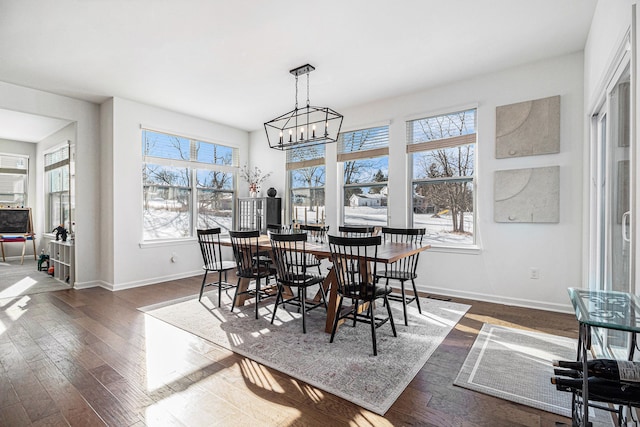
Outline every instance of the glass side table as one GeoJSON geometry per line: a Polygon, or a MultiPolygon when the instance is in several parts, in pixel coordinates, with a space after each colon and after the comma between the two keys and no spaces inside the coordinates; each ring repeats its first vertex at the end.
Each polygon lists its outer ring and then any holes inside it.
{"type": "MultiPolygon", "coordinates": [[[[577,360],[583,362],[583,387],[581,395],[574,392],[572,402],[572,418],[574,426],[586,427],[590,425],[588,420],[589,414],[587,355],[588,351],[591,347],[591,328],[596,327],[629,332],[631,336],[631,342],[628,356],[628,360],[632,360],[636,346],[636,333],[640,332],[640,297],[630,293],[613,291],[593,291],[571,288],[567,288],[579,325],[579,334],[577,354],[577,360]]],[[[610,408],[596,405],[590,405],[610,411],[610,408]]],[[[617,411],[620,418],[621,408],[617,411]]]]}

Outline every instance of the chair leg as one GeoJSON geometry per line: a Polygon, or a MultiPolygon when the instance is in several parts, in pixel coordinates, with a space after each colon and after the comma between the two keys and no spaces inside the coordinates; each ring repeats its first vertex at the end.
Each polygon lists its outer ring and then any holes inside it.
{"type": "Polygon", "coordinates": [[[414,279],[411,279],[414,293],[415,298],[418,309],[420,314],[422,314],[421,309],[419,298],[415,283],[414,279]]]}
{"type": "MultiPolygon", "coordinates": [[[[368,308],[368,312],[370,319],[371,330],[373,347],[374,356],[377,356],[377,349],[376,332],[376,328],[374,312],[373,307],[373,301],[371,301],[368,308]]],[[[388,308],[389,310],[389,306],[387,306],[388,308]]]]}
{"type": "Polygon", "coordinates": [[[238,278],[236,286],[232,304],[231,311],[233,312],[238,294],[239,287],[241,279],[242,278],[238,278]]]}
{"type": "Polygon", "coordinates": [[[405,282],[403,279],[401,282],[401,290],[402,300],[403,310],[404,322],[405,326],[408,326],[408,322],[406,304],[407,306],[406,297],[405,286],[405,282]]]}
{"type": "Polygon", "coordinates": [[[221,301],[222,283],[222,272],[220,271],[218,271],[218,306],[220,309],[221,305],[221,301]]]}
{"type": "Polygon", "coordinates": [[[205,271],[199,295],[199,301],[201,300],[203,293],[206,282],[206,278],[207,278],[208,271],[205,270],[205,271]]]}
{"type": "Polygon", "coordinates": [[[302,317],[303,333],[307,334],[306,333],[306,301],[305,303],[306,297],[306,288],[304,288],[300,287],[299,289],[298,296],[299,294],[300,303],[302,311],[302,317]]]}
{"type": "Polygon", "coordinates": [[[273,324],[275,318],[278,305],[280,300],[283,299],[282,293],[283,285],[279,284],[278,285],[278,292],[276,297],[276,301],[274,306],[273,313],[271,321],[271,324],[273,324]]]}
{"type": "Polygon", "coordinates": [[[397,334],[393,317],[390,306],[387,299],[387,295],[385,295],[384,298],[387,303],[387,310],[394,337],[397,337],[397,334]]]}
{"type": "Polygon", "coordinates": [[[255,308],[255,318],[258,319],[258,308],[260,300],[260,277],[259,277],[257,278],[256,279],[256,289],[255,291],[256,295],[255,308]]]}
{"type": "Polygon", "coordinates": [[[332,331],[330,339],[330,343],[332,343],[334,339],[335,333],[337,329],[338,322],[340,318],[341,309],[342,309],[343,298],[342,296],[338,296],[339,299],[336,314],[334,318],[334,322],[333,324],[332,331]]]}

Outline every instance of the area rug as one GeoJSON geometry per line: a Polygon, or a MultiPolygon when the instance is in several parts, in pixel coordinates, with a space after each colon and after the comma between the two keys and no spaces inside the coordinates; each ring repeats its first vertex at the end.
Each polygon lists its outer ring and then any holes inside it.
{"type": "MultiPolygon", "coordinates": [[[[552,360],[575,360],[577,340],[554,335],[494,325],[485,323],[471,349],[454,383],[455,385],[567,417],[571,417],[571,393],[558,391],[550,381],[553,374],[552,360]]],[[[611,426],[606,411],[596,410],[591,415],[595,421],[594,425],[611,426]]]]}
{"type": "Polygon", "coordinates": [[[24,264],[20,264],[20,258],[9,259],[5,262],[0,262],[0,299],[10,298],[14,298],[19,296],[64,289],[69,289],[70,286],[59,281],[50,276],[44,271],[38,271],[37,266],[37,261],[31,256],[25,256],[24,264]]]}
{"type": "MultiPolygon", "coordinates": [[[[383,416],[470,306],[428,299],[421,299],[422,315],[412,303],[408,308],[409,326],[404,326],[401,304],[391,302],[398,336],[393,338],[389,322],[377,329],[378,355],[373,356],[370,326],[359,323],[356,328],[345,324],[339,328],[333,343],[329,343],[330,335],[324,332],[326,314],[320,307],[307,313],[307,334],[302,333],[301,315],[291,306],[286,307],[292,311],[279,308],[274,325],[270,323],[274,299],[261,302],[258,320],[254,316],[254,307],[252,303],[230,313],[230,298],[225,295],[221,309],[217,307],[217,291],[206,292],[200,303],[196,296],[140,308],[145,313],[246,357],[352,402],[383,416]]],[[[387,311],[380,306],[377,310],[387,311]]]]}

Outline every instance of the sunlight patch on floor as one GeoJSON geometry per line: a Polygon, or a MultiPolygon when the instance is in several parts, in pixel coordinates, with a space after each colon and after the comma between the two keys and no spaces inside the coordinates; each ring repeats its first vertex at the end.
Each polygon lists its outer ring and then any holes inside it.
{"type": "Polygon", "coordinates": [[[18,320],[27,310],[26,305],[30,300],[29,296],[24,296],[19,299],[15,301],[4,310],[11,320],[14,321],[18,320]]]}
{"type": "MultiPolygon", "coordinates": [[[[25,277],[9,287],[2,291],[0,291],[0,299],[7,298],[20,294],[24,292],[39,282],[30,277],[25,277]]],[[[0,303],[0,307],[4,307],[7,303],[0,303]]]]}
{"type": "Polygon", "coordinates": [[[190,335],[181,330],[149,316],[145,316],[146,375],[148,391],[154,391],[186,376],[200,368],[196,366],[190,366],[184,361],[189,360],[189,350],[191,345],[197,338],[190,335]]]}

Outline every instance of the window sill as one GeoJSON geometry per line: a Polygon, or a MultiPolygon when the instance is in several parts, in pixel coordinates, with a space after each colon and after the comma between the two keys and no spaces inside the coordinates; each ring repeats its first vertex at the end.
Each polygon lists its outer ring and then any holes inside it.
{"type": "Polygon", "coordinates": [[[144,241],[139,243],[139,247],[142,249],[150,249],[154,248],[175,246],[186,245],[191,245],[197,242],[197,239],[193,237],[189,237],[191,238],[177,239],[164,240],[144,241]]]}
{"type": "Polygon", "coordinates": [[[481,249],[478,245],[473,245],[464,247],[456,246],[458,247],[448,246],[434,246],[432,245],[428,252],[454,253],[472,255],[477,255],[481,253],[481,249]]]}

